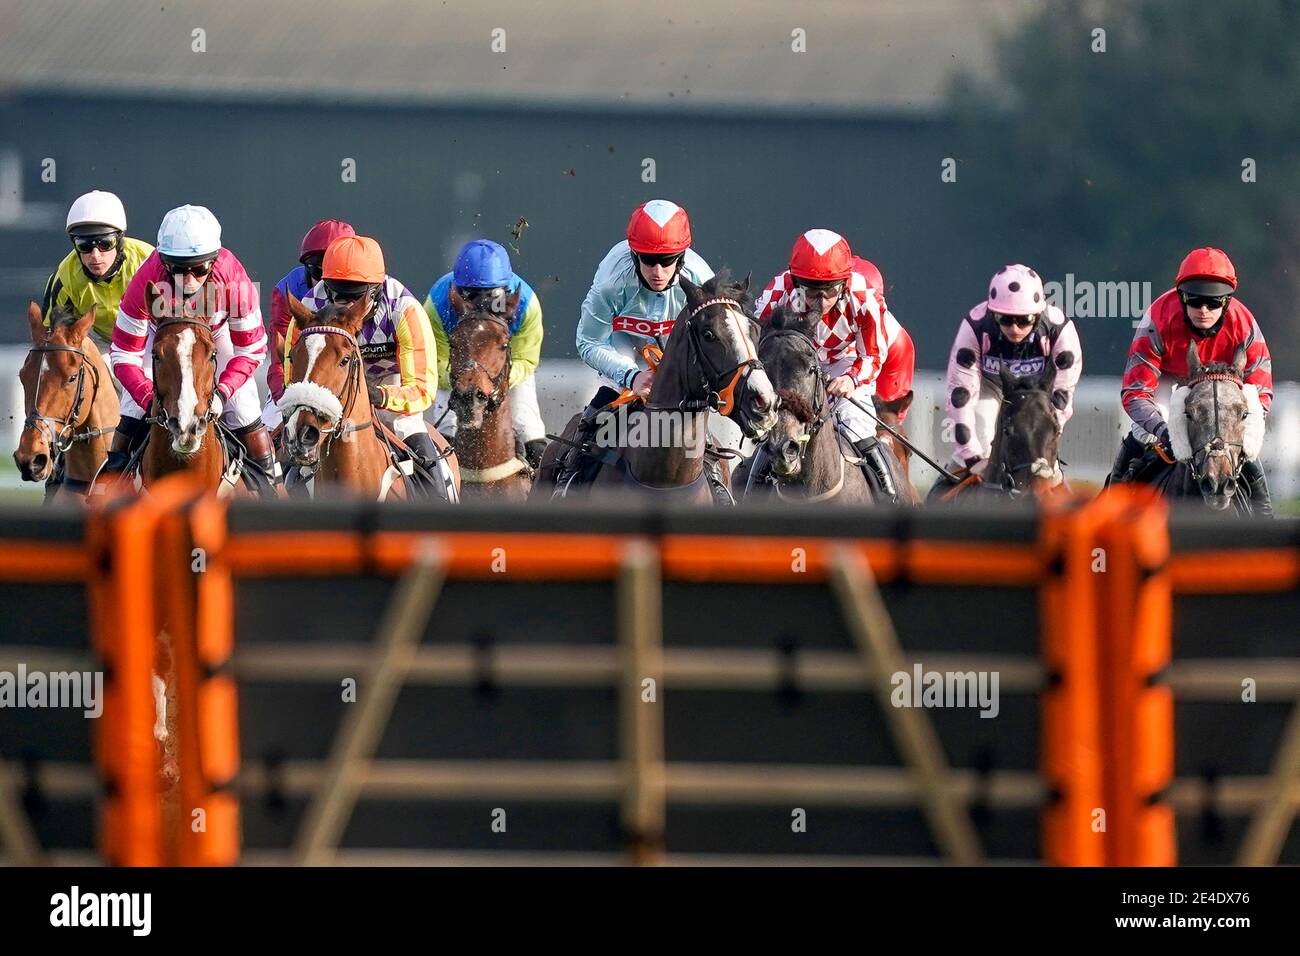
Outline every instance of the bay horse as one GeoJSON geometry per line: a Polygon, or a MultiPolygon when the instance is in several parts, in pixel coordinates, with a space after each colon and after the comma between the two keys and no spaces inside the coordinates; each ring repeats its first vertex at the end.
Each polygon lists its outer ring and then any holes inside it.
{"type": "MultiPolygon", "coordinates": [[[[832,396],[827,392],[827,379],[815,344],[801,324],[779,312],[765,329],[759,344],[759,355],[777,393],[777,422],[751,458],[733,476],[733,487],[743,498],[773,494],[778,498],[802,503],[869,504],[874,500],[872,490],[859,465],[850,462],[845,443],[835,427],[832,396]]],[[[882,428],[877,434],[888,436],[886,460],[901,500],[914,504],[915,495],[891,437],[882,428]]],[[[896,401],[895,414],[906,408],[905,401],[896,401]]]]}
{"type": "Polygon", "coordinates": [[[926,503],[940,503],[987,495],[1015,498],[1028,494],[1042,502],[1068,496],[1070,492],[1061,469],[1058,454],[1060,431],[1052,402],[1056,370],[1053,363],[1047,362],[1041,375],[1018,379],[1004,365],[1000,367],[1001,398],[987,465],[981,475],[958,472],[959,482],[953,485],[941,479],[930,490],[926,503]]]}
{"type": "MultiPolygon", "coordinates": [[[[657,363],[648,399],[641,400],[627,390],[608,407],[597,412],[598,427],[591,452],[605,462],[589,488],[592,492],[629,491],[654,495],[672,492],[683,502],[713,504],[717,499],[704,472],[709,413],[713,410],[733,420],[752,441],[764,438],[776,420],[776,395],[754,347],[748,315],[752,307],[748,277],[735,284],[724,271],[698,286],[684,278],[679,279],[686,301],[669,334],[657,363]]],[[[565,485],[552,490],[555,497],[564,497],[576,484],[576,471],[565,485]]],[[[562,437],[555,447],[570,441],[577,429],[577,416],[562,437]]],[[[548,448],[541,469],[554,462],[553,449],[548,448]]],[[[725,494],[729,468],[719,468],[725,494]]]]}
{"type": "Polygon", "coordinates": [[[220,314],[207,296],[198,296],[193,305],[175,299],[151,282],[147,291],[152,315],[159,317],[154,329],[151,363],[154,392],[148,419],[150,428],[141,463],[141,481],[145,488],[169,475],[184,472],[198,478],[201,485],[221,495],[252,495],[243,482],[228,469],[228,454],[218,427],[219,413],[212,405],[217,383],[217,350],[212,331],[212,321],[220,321],[220,314]]]}
{"type": "Polygon", "coordinates": [[[1201,363],[1194,343],[1188,347],[1188,385],[1175,388],[1171,398],[1168,424],[1174,463],[1154,461],[1136,475],[1135,480],[1151,482],[1168,498],[1201,498],[1209,508],[1222,512],[1232,508],[1245,517],[1254,511],[1240,475],[1244,458],[1257,458],[1262,450],[1265,426],[1263,409],[1255,386],[1244,384],[1246,349],[1238,348],[1231,363],[1201,363]]]}
{"type": "Polygon", "coordinates": [[[54,309],[47,329],[38,303],[29,302],[28,315],[32,346],[19,374],[24,393],[26,414],[14,460],[24,481],[48,481],[61,473],[63,479],[47,485],[46,502],[53,500],[60,491],[85,496],[105,459],[119,416],[119,404],[111,373],[90,332],[94,321],[94,308],[79,317],[69,308],[54,309]]]}
{"type": "MultiPolygon", "coordinates": [[[[347,305],[328,303],[317,313],[290,295],[289,308],[299,332],[289,354],[289,373],[279,405],[283,418],[282,448],[289,463],[314,469],[314,496],[342,492],[382,501],[409,497],[409,490],[400,470],[391,463],[389,447],[379,433],[380,427],[367,395],[365,366],[358,339],[372,301],[367,296],[347,305]]],[[[436,430],[428,428],[437,449],[448,454],[448,442],[436,430]]],[[[449,459],[457,494],[461,483],[458,465],[453,454],[449,459]]],[[[283,337],[277,332],[276,348],[283,352],[283,337]]]]}
{"type": "Polygon", "coordinates": [[[457,417],[457,431],[453,442],[466,498],[520,501],[526,500],[532,487],[533,471],[516,446],[510,397],[511,337],[506,316],[513,315],[518,304],[518,290],[509,297],[500,312],[493,310],[488,302],[468,304],[453,285],[450,292],[452,310],[461,317],[449,337],[449,364],[450,390],[448,404],[457,417]]]}

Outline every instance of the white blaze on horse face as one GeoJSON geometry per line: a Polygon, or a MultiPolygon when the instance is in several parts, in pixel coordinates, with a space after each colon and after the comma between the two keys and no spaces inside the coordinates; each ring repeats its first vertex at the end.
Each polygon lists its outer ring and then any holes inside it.
{"type": "Polygon", "coordinates": [[[307,357],[307,363],[303,377],[303,381],[311,381],[311,373],[315,364],[326,344],[324,335],[320,334],[316,334],[308,337],[306,343],[307,357]]]}
{"type": "Polygon", "coordinates": [[[195,340],[195,331],[187,327],[177,336],[177,354],[181,380],[177,411],[177,417],[180,430],[185,432],[191,429],[197,417],[197,395],[194,381],[193,360],[193,351],[195,340]]]}

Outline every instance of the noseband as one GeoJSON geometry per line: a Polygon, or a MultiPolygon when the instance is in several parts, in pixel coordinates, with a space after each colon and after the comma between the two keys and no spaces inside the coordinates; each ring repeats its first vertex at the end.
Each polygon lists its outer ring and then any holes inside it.
{"type": "MultiPolygon", "coordinates": [[[[339,398],[344,417],[353,406],[361,389],[363,359],[355,336],[349,330],[336,326],[320,325],[307,327],[299,330],[299,338],[316,334],[336,335],[346,340],[351,349],[350,366],[343,393],[339,398]]],[[[358,425],[346,417],[321,429],[323,441],[321,455],[328,455],[334,438],[370,428],[374,420],[358,425]]],[[[305,403],[288,405],[280,411],[285,423],[302,408],[309,408],[318,414],[320,410],[305,403]]]]}

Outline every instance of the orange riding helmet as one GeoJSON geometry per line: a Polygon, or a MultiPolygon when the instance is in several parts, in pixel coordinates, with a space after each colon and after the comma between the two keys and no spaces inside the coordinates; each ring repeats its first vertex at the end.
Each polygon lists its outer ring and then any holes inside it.
{"type": "Polygon", "coordinates": [[[376,239],[363,236],[344,236],[333,240],[326,249],[322,264],[322,279],[349,282],[379,284],[385,281],[386,268],[382,250],[376,239]]]}

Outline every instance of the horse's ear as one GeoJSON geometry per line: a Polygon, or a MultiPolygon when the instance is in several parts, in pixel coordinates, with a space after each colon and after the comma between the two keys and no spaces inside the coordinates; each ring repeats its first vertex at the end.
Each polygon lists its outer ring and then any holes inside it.
{"type": "Polygon", "coordinates": [[[896,400],[896,413],[901,417],[910,408],[915,396],[914,390],[909,390],[905,395],[896,400]]]}
{"type": "Polygon", "coordinates": [[[358,331],[373,304],[369,293],[351,304],[343,311],[342,316],[351,331],[354,326],[358,331]]]}
{"type": "Polygon", "coordinates": [[[273,355],[283,357],[285,350],[285,335],[283,330],[275,329],[273,333],[273,355]]]}
{"type": "Polygon", "coordinates": [[[93,305],[89,310],[80,317],[70,328],[69,340],[74,343],[78,343],[84,340],[93,325],[95,317],[95,308],[93,305]]]}
{"type": "Polygon", "coordinates": [[[1045,357],[1044,366],[1038,380],[1038,387],[1042,390],[1051,393],[1054,389],[1056,378],[1057,369],[1052,357],[1049,355],[1045,357]]]}
{"type": "Polygon", "coordinates": [[[1244,377],[1247,359],[1247,355],[1245,346],[1238,346],[1234,354],[1232,361],[1232,366],[1239,377],[1244,377]]]}
{"type": "Polygon", "coordinates": [[[33,343],[39,345],[44,341],[45,335],[45,329],[44,320],[39,305],[34,301],[29,301],[28,312],[28,316],[31,339],[33,343]]]}
{"type": "Polygon", "coordinates": [[[678,282],[686,294],[687,301],[693,303],[698,301],[701,297],[701,287],[695,284],[684,276],[680,276],[678,282]]]}
{"type": "Polygon", "coordinates": [[[465,301],[454,283],[449,286],[449,302],[452,312],[456,315],[463,315],[467,312],[465,301]]]}
{"type": "Polygon", "coordinates": [[[309,321],[314,317],[314,313],[290,292],[287,296],[287,303],[291,316],[296,320],[298,325],[300,326],[309,321]]]}
{"type": "Polygon", "coordinates": [[[1201,373],[1201,364],[1195,343],[1189,343],[1187,357],[1187,362],[1189,377],[1195,377],[1201,373]]]}
{"type": "Polygon", "coordinates": [[[156,318],[163,318],[170,317],[171,307],[170,300],[166,300],[164,305],[165,296],[161,287],[153,281],[149,281],[146,286],[146,299],[149,304],[150,314],[156,318]]]}
{"type": "Polygon", "coordinates": [[[751,283],[752,271],[746,274],[739,287],[742,293],[748,293],[751,283]]]}

